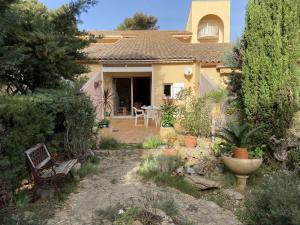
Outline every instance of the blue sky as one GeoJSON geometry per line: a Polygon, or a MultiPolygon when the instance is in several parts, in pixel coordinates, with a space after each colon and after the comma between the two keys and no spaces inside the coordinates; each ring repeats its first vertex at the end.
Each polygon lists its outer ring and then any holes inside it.
{"type": "MultiPolygon", "coordinates": [[[[88,11],[88,13],[81,15],[82,24],[80,24],[80,28],[87,30],[96,29],[107,30],[115,29],[117,25],[121,23],[125,18],[132,15],[136,12],[140,12],[141,11],[157,17],[159,22],[158,23],[161,29],[168,30],[184,30],[189,11],[191,0],[99,0],[99,3],[88,11]],[[170,8],[166,7],[173,6],[170,8]]],[[[233,41],[242,34],[244,28],[245,12],[247,0],[231,0],[231,40],[233,41]]],[[[53,9],[58,7],[63,4],[68,2],[71,0],[40,0],[40,2],[53,9]]]]}

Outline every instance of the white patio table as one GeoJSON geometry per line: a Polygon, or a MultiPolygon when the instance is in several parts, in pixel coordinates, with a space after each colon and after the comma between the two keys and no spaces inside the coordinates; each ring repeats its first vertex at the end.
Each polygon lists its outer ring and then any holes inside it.
{"type": "Polygon", "coordinates": [[[149,122],[149,119],[155,120],[154,121],[157,128],[160,124],[160,107],[154,106],[142,106],[141,109],[145,110],[145,116],[146,122],[145,120],[145,125],[148,129],[149,122]]]}

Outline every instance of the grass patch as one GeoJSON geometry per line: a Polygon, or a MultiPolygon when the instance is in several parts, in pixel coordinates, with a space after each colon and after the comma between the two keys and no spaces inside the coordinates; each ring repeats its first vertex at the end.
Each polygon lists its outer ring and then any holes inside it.
{"type": "Polygon", "coordinates": [[[143,146],[144,149],[155,149],[159,147],[159,146],[163,144],[163,141],[159,138],[161,137],[156,136],[152,136],[154,137],[151,137],[145,140],[145,141],[142,146],[143,146]]]}
{"type": "Polygon", "coordinates": [[[214,202],[221,207],[223,207],[227,209],[231,205],[228,205],[228,199],[221,190],[212,190],[204,192],[202,198],[208,201],[210,201],[214,202]]]}
{"type": "Polygon", "coordinates": [[[132,225],[137,218],[139,214],[139,209],[136,207],[131,207],[127,209],[124,213],[120,214],[120,215],[116,221],[115,224],[118,225],[132,225]]]}
{"type": "Polygon", "coordinates": [[[158,203],[157,208],[158,208],[165,212],[169,217],[173,218],[178,215],[179,211],[175,201],[174,198],[171,197],[166,195],[166,196],[162,198],[162,200],[158,203]]]}
{"type": "Polygon", "coordinates": [[[107,150],[115,150],[120,148],[121,143],[116,140],[117,139],[111,138],[103,138],[100,142],[99,147],[100,149],[107,150]]]}
{"type": "Polygon", "coordinates": [[[83,178],[92,173],[95,172],[96,168],[97,170],[97,166],[89,162],[83,165],[82,166],[78,172],[77,172],[80,177],[83,178]]]}
{"type": "Polygon", "coordinates": [[[118,181],[117,178],[112,178],[110,181],[111,184],[117,184],[118,181]]]}
{"type": "Polygon", "coordinates": [[[130,144],[125,143],[121,143],[117,140],[113,138],[103,138],[100,143],[99,146],[100,149],[105,150],[130,150],[143,149],[143,145],[140,143],[128,143],[130,144]]]}
{"type": "Polygon", "coordinates": [[[197,198],[202,197],[198,189],[187,181],[185,181],[183,177],[178,175],[172,175],[175,169],[184,164],[179,157],[169,156],[150,156],[143,161],[138,171],[138,172],[143,178],[147,180],[151,180],[160,185],[170,186],[179,190],[184,193],[191,195],[197,198]]]}

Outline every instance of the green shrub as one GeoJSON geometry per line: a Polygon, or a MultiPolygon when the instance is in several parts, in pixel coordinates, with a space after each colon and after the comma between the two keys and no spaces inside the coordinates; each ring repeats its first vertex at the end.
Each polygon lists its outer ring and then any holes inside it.
{"type": "Polygon", "coordinates": [[[165,100],[164,104],[161,107],[161,123],[163,127],[173,127],[175,123],[176,118],[175,115],[177,111],[177,106],[173,104],[173,101],[169,100],[165,100]]]}
{"type": "Polygon", "coordinates": [[[209,136],[211,132],[211,108],[210,108],[206,98],[200,97],[198,98],[193,98],[190,103],[189,105],[185,105],[181,107],[180,112],[181,116],[180,117],[180,123],[187,133],[192,135],[199,136],[209,136]]]}
{"type": "Polygon", "coordinates": [[[57,90],[43,90],[35,94],[24,96],[0,96],[0,178],[0,182],[10,186],[12,192],[19,186],[20,179],[29,178],[29,174],[26,165],[24,152],[38,143],[46,143],[48,147],[49,151],[54,151],[58,153],[62,159],[69,158],[79,158],[84,155],[86,150],[89,148],[93,135],[92,130],[95,118],[94,109],[88,96],[78,94],[75,88],[68,88],[57,90]]]}
{"type": "Polygon", "coordinates": [[[243,76],[242,86],[243,96],[243,108],[249,122],[256,125],[266,125],[257,137],[267,145],[270,137],[275,135],[279,138],[284,137],[286,129],[290,127],[293,115],[299,100],[299,85],[298,80],[299,74],[296,62],[298,58],[297,52],[299,44],[299,9],[293,0],[282,1],[272,0],[263,0],[257,1],[251,0],[248,5],[245,31],[243,37],[243,43],[245,47],[242,66],[243,76]]]}
{"type": "Polygon", "coordinates": [[[299,177],[286,175],[287,174],[278,174],[267,178],[257,190],[253,191],[250,196],[246,203],[245,215],[247,224],[252,225],[283,225],[281,224],[290,225],[296,225],[300,224],[300,181],[299,177]]]}
{"type": "Polygon", "coordinates": [[[121,144],[122,143],[119,143],[116,139],[112,138],[104,138],[100,141],[99,148],[102,149],[106,150],[110,149],[115,150],[120,148],[121,144]]]}
{"type": "Polygon", "coordinates": [[[296,147],[298,148],[293,149],[288,152],[288,157],[289,157],[287,165],[290,170],[296,170],[298,169],[300,173],[300,146],[296,147]]]}
{"type": "Polygon", "coordinates": [[[155,136],[153,137],[151,137],[145,140],[145,142],[143,144],[143,148],[148,149],[155,149],[164,143],[163,142],[160,138],[161,137],[155,136]]]}
{"type": "Polygon", "coordinates": [[[82,178],[83,178],[90,174],[91,174],[96,171],[97,167],[96,165],[90,162],[86,162],[88,163],[84,163],[81,167],[79,171],[77,172],[81,179],[82,178]]]}

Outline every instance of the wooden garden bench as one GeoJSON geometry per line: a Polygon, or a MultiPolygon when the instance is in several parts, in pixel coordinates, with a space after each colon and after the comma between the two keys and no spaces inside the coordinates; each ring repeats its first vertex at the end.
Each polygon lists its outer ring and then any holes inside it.
{"type": "Polygon", "coordinates": [[[77,159],[73,159],[68,161],[62,162],[58,162],[53,159],[50,154],[45,144],[37,144],[35,147],[31,148],[25,152],[28,161],[32,172],[35,185],[39,187],[54,185],[56,188],[60,182],[61,183],[68,178],[68,175],[72,168],[77,162],[77,159]]]}

